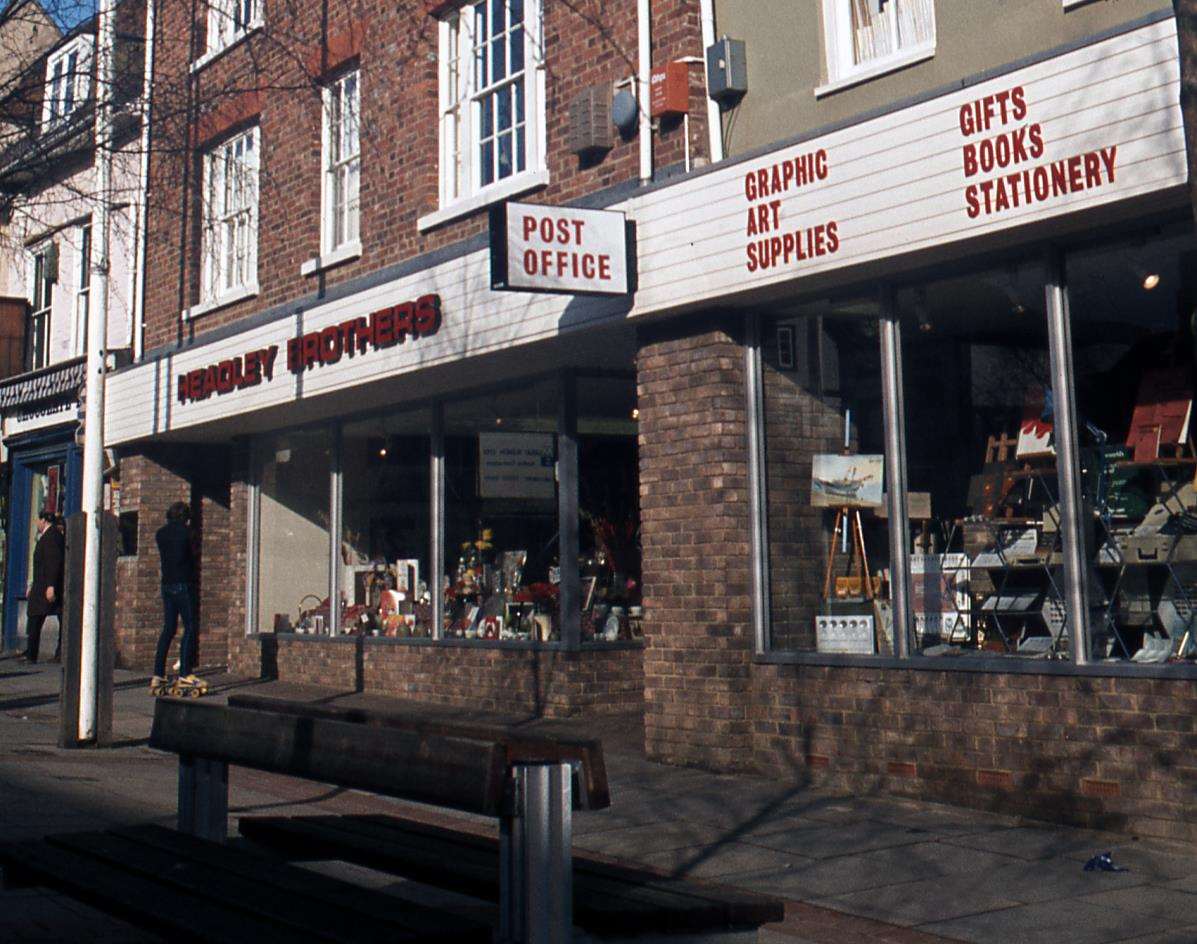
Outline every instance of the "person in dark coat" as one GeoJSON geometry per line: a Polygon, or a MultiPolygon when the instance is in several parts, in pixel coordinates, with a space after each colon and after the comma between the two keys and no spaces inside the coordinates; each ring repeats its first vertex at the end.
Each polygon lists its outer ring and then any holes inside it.
{"type": "MultiPolygon", "coordinates": [[[[39,536],[34,549],[31,580],[27,600],[27,646],[24,656],[31,663],[37,662],[42,628],[46,618],[50,616],[60,617],[62,610],[62,600],[64,577],[65,545],[63,534],[56,525],[56,515],[50,508],[43,508],[39,515],[37,526],[39,536]]],[[[59,642],[60,647],[62,634],[60,625],[59,642]]]]}
{"type": "Polygon", "coordinates": [[[202,681],[193,675],[198,652],[198,645],[193,590],[195,567],[191,530],[188,526],[190,511],[185,502],[175,502],[166,512],[166,524],[156,532],[156,539],[161,561],[161,585],[164,609],[164,624],[157,644],[151,694],[163,694],[167,685],[166,660],[170,645],[175,635],[180,616],[184,627],[180,648],[179,681],[187,685],[206,688],[202,681]]]}

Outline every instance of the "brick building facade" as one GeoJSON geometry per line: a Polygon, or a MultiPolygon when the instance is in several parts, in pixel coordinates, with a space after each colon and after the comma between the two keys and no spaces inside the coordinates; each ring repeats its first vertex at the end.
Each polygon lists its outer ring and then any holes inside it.
{"type": "MultiPolygon", "coordinates": [[[[903,26],[918,42],[873,65],[851,39],[856,21],[803,19],[802,42],[825,40],[821,53],[794,63],[779,38],[792,4],[751,20],[724,5],[717,18],[745,32],[751,90],[708,135],[703,69],[691,67],[689,118],[655,122],[649,168],[634,130],[613,136],[611,149],[580,158],[569,149],[570,106],[600,82],[616,93],[637,70],[635,6],[543,4],[543,63],[522,94],[543,97],[543,147],[503,165],[501,137],[535,139],[534,114],[511,99],[487,121],[458,109],[453,58],[471,28],[460,11],[496,16],[494,1],[331,9],[323,26],[268,9],[226,48],[213,49],[182,6],[164,10],[164,34],[191,37],[159,57],[163,94],[190,105],[158,112],[166,147],[156,168],[145,363],[114,375],[108,437],[121,450],[121,510],[138,513],[138,555],[121,560],[121,660],[145,666],[159,620],[152,536],[166,502],[189,499],[200,527],[201,664],[506,713],[576,717],[644,708],[647,752],[655,759],[860,791],[879,790],[1151,834],[1194,838],[1191,610],[1189,560],[1137,528],[1168,516],[1179,473],[1197,462],[1176,435],[1145,446],[1127,429],[1151,369],[1191,370],[1175,313],[1193,310],[1192,241],[1176,102],[1175,30],[1164,4],[1144,1],[1124,16],[1090,6],[1036,13],[1033,48],[1006,46],[974,64],[960,7],[903,26]],[[492,289],[486,211],[504,199],[620,210],[636,225],[637,285],[631,298],[522,294],[492,289]],[[198,204],[209,175],[256,174],[250,281],[200,251],[247,219],[235,193],[212,211],[198,204]],[[525,554],[505,588],[509,604],[538,586],[535,617],[492,639],[480,627],[517,609],[491,610],[471,581],[499,579],[501,552],[525,554]],[[438,305],[435,328],[359,345],[355,320],[438,305]],[[368,613],[380,565],[409,571],[402,628],[368,613]],[[495,435],[539,455],[509,493],[489,481],[495,435]],[[356,152],[358,172],[356,240],[321,229],[356,152]],[[360,94],[360,153],[347,138],[330,152],[329,116],[360,94]],[[1104,481],[1081,475],[1096,463],[1132,482],[1115,507],[1104,481]]],[[[702,54],[701,3],[652,3],[653,65],[702,54]]],[[[469,91],[482,110],[492,91],[469,91]]]]}

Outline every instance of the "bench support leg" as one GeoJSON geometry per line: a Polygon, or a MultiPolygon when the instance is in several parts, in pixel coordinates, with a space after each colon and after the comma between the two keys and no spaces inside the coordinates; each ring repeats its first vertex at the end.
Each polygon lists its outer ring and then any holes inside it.
{"type": "Polygon", "coordinates": [[[180,754],[178,797],[178,827],[179,831],[214,841],[223,842],[227,839],[228,823],[228,767],[226,763],[180,754]]]}
{"type": "Polygon", "coordinates": [[[517,804],[516,815],[501,819],[500,940],[522,944],[569,944],[572,933],[572,871],[571,768],[569,764],[518,765],[514,770],[517,804]]]}

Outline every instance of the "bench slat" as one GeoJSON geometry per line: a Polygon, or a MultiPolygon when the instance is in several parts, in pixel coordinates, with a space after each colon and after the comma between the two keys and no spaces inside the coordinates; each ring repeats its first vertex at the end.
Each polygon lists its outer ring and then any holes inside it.
{"type": "Polygon", "coordinates": [[[218,905],[206,906],[199,914],[194,897],[177,892],[157,882],[131,880],[129,876],[93,858],[36,841],[0,846],[0,862],[7,874],[11,869],[19,880],[63,892],[84,903],[171,940],[236,944],[252,941],[256,944],[291,944],[318,939],[296,933],[218,905]]]}
{"type": "Polygon", "coordinates": [[[580,764],[582,775],[577,785],[576,808],[592,810],[609,808],[611,801],[602,747],[600,740],[553,734],[547,735],[514,730],[511,726],[405,714],[353,705],[334,705],[297,701],[250,693],[229,695],[228,706],[313,718],[318,718],[407,730],[431,736],[458,737],[499,742],[506,752],[508,764],[540,762],[580,764]]]}
{"type": "MultiPolygon", "coordinates": [[[[177,856],[190,858],[263,886],[267,886],[289,895],[301,895],[312,901],[348,910],[358,915],[383,921],[396,921],[397,901],[349,883],[327,881],[320,875],[314,883],[312,873],[283,865],[229,845],[217,845],[156,824],[115,829],[112,833],[177,856]]],[[[403,923],[415,931],[459,935],[453,939],[468,940],[489,944],[492,932],[490,927],[463,916],[447,914],[442,910],[400,901],[403,923]]]]}
{"type": "MultiPolygon", "coordinates": [[[[389,816],[325,816],[241,818],[239,828],[244,836],[289,853],[317,846],[323,854],[432,882],[459,880],[464,870],[469,874],[474,894],[494,895],[498,894],[498,840],[389,816]]],[[[642,871],[606,865],[574,854],[574,923],[595,932],[627,930],[630,925],[645,930],[707,929],[757,926],[784,918],[784,906],[777,900],[729,889],[709,889],[688,880],[665,878],[642,871]]]]}
{"type": "Polygon", "coordinates": [[[494,743],[330,720],[161,698],[156,703],[149,745],[158,749],[221,761],[231,764],[477,813],[499,815],[504,800],[505,760],[502,748],[494,743]]]}

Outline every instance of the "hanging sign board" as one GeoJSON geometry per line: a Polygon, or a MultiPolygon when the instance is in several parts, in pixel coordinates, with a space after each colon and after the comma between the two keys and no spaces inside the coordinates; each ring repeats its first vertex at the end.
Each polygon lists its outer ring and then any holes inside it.
{"type": "Polygon", "coordinates": [[[556,496],[555,483],[555,436],[550,433],[479,433],[479,494],[481,498],[513,498],[552,499],[556,496]]]}
{"type": "Polygon", "coordinates": [[[635,240],[629,238],[630,225],[622,212],[506,202],[491,209],[490,220],[491,288],[497,290],[570,294],[625,295],[632,290],[631,273],[634,268],[630,250],[635,240]]]}

